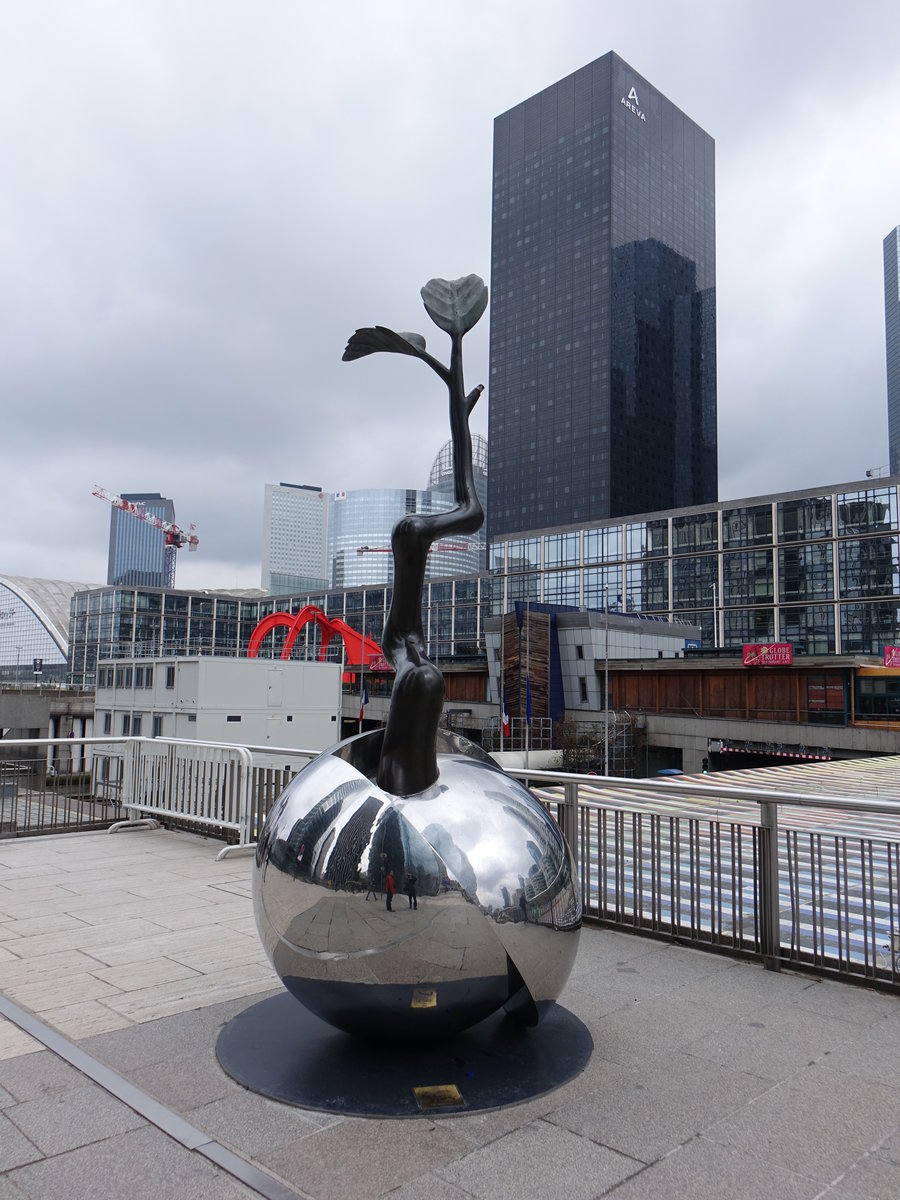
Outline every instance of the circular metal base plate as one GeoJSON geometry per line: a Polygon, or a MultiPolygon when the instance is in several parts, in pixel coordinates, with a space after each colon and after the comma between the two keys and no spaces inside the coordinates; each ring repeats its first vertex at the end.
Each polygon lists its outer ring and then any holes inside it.
{"type": "Polygon", "coordinates": [[[227,1074],[251,1091],[282,1102],[317,1111],[382,1118],[450,1115],[491,1109],[527,1100],[553,1090],[579,1074],[585,1068],[594,1047],[589,1031],[579,1019],[557,1004],[552,1005],[536,1028],[526,1028],[500,1012],[446,1041],[430,1044],[372,1043],[342,1032],[321,1021],[285,992],[252,1005],[222,1028],[217,1044],[217,1058],[227,1074]]]}

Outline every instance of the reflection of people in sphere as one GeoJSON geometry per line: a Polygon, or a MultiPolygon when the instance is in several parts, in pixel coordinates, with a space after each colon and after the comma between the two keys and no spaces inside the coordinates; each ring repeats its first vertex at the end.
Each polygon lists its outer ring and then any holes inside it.
{"type": "Polygon", "coordinates": [[[406,872],[405,890],[409,900],[409,907],[417,909],[416,877],[410,872],[406,872]]]}
{"type": "Polygon", "coordinates": [[[385,890],[386,910],[392,913],[392,903],[393,897],[396,891],[396,887],[393,872],[391,869],[385,879],[385,890]]]}

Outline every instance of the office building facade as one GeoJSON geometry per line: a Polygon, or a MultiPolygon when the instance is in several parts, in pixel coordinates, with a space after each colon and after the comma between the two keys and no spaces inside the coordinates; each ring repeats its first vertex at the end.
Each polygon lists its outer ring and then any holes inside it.
{"type": "MultiPolygon", "coordinates": [[[[153,587],[174,587],[177,549],[174,545],[167,545],[165,532],[123,509],[113,507],[111,511],[109,540],[107,584],[153,587]]],[[[141,506],[148,514],[170,523],[175,521],[174,502],[158,493],[122,493],[122,499],[141,506]]]]}
{"type": "Polygon", "coordinates": [[[265,485],[261,580],[261,587],[270,594],[282,594],[303,589],[327,586],[330,579],[327,543],[328,521],[328,497],[319,486],[283,483],[265,485]]]}
{"type": "MultiPolygon", "coordinates": [[[[329,554],[332,587],[339,588],[391,586],[393,578],[393,558],[391,548],[391,533],[396,522],[407,513],[433,514],[454,508],[456,504],[452,490],[380,489],[363,489],[338,493],[332,498],[329,522],[329,554]]],[[[474,534],[443,539],[433,544],[427,560],[426,578],[471,574],[484,567],[484,535],[474,534]]]]}
{"type": "MultiPolygon", "coordinates": [[[[426,515],[449,510],[456,507],[452,443],[448,440],[438,452],[432,464],[426,489],[367,489],[337,492],[329,499],[328,556],[331,585],[340,588],[390,585],[393,578],[391,535],[395,523],[404,515],[415,512],[426,515]]],[[[485,531],[483,527],[474,533],[441,539],[432,546],[426,568],[426,579],[476,574],[483,569],[485,557],[485,531]]],[[[473,470],[476,492],[484,507],[487,500],[487,442],[481,435],[472,434],[473,470]]]]}
{"type": "Polygon", "coordinates": [[[616,54],[608,54],[495,119],[492,235],[488,539],[541,528],[713,502],[717,497],[714,141],[616,54]]]}
{"type": "MultiPolygon", "coordinates": [[[[900,521],[898,517],[898,476],[604,521],[594,525],[551,528],[497,540],[489,545],[490,570],[466,577],[427,580],[423,592],[423,621],[427,654],[437,660],[473,660],[485,655],[485,623],[521,601],[682,622],[702,630],[702,646],[738,653],[745,643],[791,642],[797,655],[861,655],[882,658],[886,646],[900,645],[900,521]]],[[[389,584],[372,584],[276,597],[112,587],[78,593],[73,597],[69,633],[69,671],[73,683],[91,688],[99,660],[173,654],[243,655],[257,622],[274,611],[296,612],[309,602],[379,640],[392,594],[389,584]]],[[[295,645],[295,658],[316,653],[317,631],[308,625],[295,645]]]]}
{"type": "Polygon", "coordinates": [[[883,240],[884,269],[885,319],[889,450],[889,470],[892,475],[900,474],[900,225],[883,240]]]}

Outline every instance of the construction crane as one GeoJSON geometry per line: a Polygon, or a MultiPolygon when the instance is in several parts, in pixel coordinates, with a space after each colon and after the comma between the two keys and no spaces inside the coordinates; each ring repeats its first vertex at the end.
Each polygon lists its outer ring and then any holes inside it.
{"type": "Polygon", "coordinates": [[[150,525],[162,530],[164,534],[164,544],[179,549],[187,544],[189,551],[197,551],[200,539],[192,532],[186,533],[178,526],[146,510],[141,504],[129,501],[120,496],[111,493],[98,485],[94,485],[92,495],[107,502],[117,509],[127,512],[150,525]]]}
{"type": "MultiPolygon", "coordinates": [[[[463,551],[470,548],[467,543],[460,542],[438,541],[429,549],[429,554],[433,552],[442,552],[463,551]]],[[[356,548],[357,555],[370,554],[392,554],[392,547],[371,547],[367,545],[363,545],[356,548]]]]}

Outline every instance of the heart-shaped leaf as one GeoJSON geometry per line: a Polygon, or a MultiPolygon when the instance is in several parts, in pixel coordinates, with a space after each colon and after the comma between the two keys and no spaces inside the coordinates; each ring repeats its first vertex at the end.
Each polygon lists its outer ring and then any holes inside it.
{"type": "Polygon", "coordinates": [[[425,340],[421,335],[413,333],[398,333],[386,327],[378,327],[358,329],[350,338],[342,356],[342,361],[352,361],[376,352],[390,352],[422,357],[425,353],[426,345],[425,340]]]}
{"type": "Polygon", "coordinates": [[[488,297],[487,287],[479,276],[473,274],[454,281],[432,279],[420,290],[425,308],[434,323],[448,333],[461,335],[472,329],[486,309],[488,297]]]}

